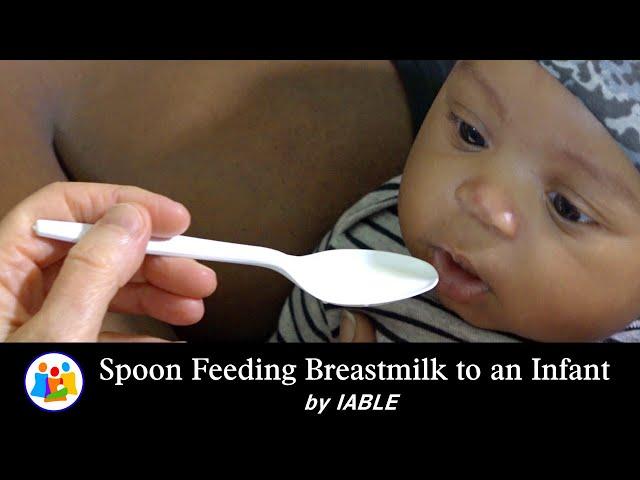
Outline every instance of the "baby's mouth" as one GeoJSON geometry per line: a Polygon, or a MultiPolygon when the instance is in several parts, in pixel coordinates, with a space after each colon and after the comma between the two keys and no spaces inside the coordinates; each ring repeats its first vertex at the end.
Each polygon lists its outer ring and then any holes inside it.
{"type": "Polygon", "coordinates": [[[436,288],[438,295],[449,298],[460,303],[468,303],[489,291],[489,286],[479,277],[477,272],[469,260],[460,254],[451,253],[446,249],[439,247],[434,247],[433,252],[433,264],[439,275],[439,282],[436,288]]]}

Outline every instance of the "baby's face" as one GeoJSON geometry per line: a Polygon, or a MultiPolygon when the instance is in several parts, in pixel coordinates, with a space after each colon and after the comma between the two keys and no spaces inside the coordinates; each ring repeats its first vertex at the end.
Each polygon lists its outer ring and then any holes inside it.
{"type": "Polygon", "coordinates": [[[403,237],[412,254],[434,264],[441,277],[436,291],[442,303],[472,324],[485,329],[500,330],[543,341],[584,341],[600,339],[621,330],[640,314],[640,175],[599,121],[576,98],[534,61],[478,61],[458,62],[427,115],[405,167],[398,206],[403,237]]]}

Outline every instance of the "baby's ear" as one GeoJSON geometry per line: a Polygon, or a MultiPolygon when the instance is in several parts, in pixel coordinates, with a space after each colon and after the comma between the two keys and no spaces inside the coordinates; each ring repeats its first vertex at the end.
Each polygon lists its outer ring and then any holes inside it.
{"type": "Polygon", "coordinates": [[[351,312],[345,309],[341,314],[340,332],[338,338],[339,343],[376,343],[376,333],[372,321],[365,315],[359,312],[351,312]]]}

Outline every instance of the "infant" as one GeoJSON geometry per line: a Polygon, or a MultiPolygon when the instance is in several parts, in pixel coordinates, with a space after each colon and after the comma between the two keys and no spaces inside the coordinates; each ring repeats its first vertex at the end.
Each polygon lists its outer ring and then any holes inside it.
{"type": "MultiPolygon", "coordinates": [[[[440,274],[437,288],[420,296],[386,305],[358,309],[373,321],[378,341],[473,341],[640,341],[640,232],[640,61],[540,61],[457,61],[425,117],[402,173],[353,205],[322,240],[317,250],[340,248],[378,249],[413,255],[432,264],[440,274]]],[[[271,341],[300,342],[328,342],[337,336],[342,307],[325,304],[295,287],[283,308],[278,328],[271,341]]]]}

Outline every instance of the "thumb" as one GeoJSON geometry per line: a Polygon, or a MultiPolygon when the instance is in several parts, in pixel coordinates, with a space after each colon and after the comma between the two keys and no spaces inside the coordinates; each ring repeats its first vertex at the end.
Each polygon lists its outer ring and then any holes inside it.
{"type": "Polygon", "coordinates": [[[57,277],[38,314],[25,327],[32,326],[37,332],[37,337],[57,341],[96,341],[105,315],[111,301],[119,289],[126,284],[142,264],[151,230],[151,223],[149,215],[145,208],[132,203],[122,203],[112,207],[80,240],[69,252],[57,277]]]}

